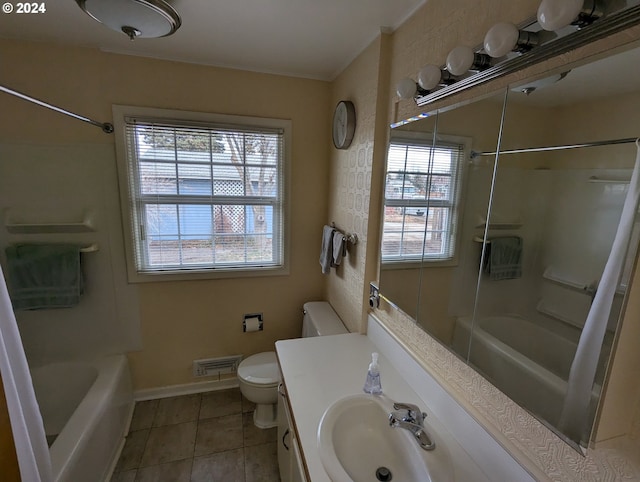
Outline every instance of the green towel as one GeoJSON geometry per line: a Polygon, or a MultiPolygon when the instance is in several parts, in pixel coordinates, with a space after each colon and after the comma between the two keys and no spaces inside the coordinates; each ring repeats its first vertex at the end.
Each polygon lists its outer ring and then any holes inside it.
{"type": "Polygon", "coordinates": [[[500,237],[492,238],[488,248],[488,252],[485,256],[485,271],[488,273],[491,280],[500,280],[520,278],[522,275],[521,261],[522,255],[523,241],[521,237],[515,236],[510,237],[500,237]]]}
{"type": "Polygon", "coordinates": [[[78,304],[83,290],[83,282],[80,263],[80,255],[79,246],[66,244],[52,244],[46,245],[28,244],[10,246],[6,248],[8,285],[14,310],[30,310],[54,308],[71,307],[78,304]]]}

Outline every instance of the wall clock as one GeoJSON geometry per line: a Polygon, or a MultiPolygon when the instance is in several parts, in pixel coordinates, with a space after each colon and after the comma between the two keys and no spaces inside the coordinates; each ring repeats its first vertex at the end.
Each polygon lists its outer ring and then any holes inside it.
{"type": "Polygon", "coordinates": [[[333,140],[334,146],[338,149],[347,149],[350,145],[353,139],[356,124],[355,105],[350,101],[343,100],[338,103],[335,109],[333,119],[333,140]]]}

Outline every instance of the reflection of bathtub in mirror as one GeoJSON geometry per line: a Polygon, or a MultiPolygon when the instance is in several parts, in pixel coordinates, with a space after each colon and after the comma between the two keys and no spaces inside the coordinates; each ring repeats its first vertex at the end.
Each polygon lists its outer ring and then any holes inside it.
{"type": "MultiPolygon", "coordinates": [[[[470,363],[501,389],[504,393],[543,420],[554,425],[560,416],[572,361],[577,347],[577,343],[516,314],[489,316],[476,320],[473,339],[470,350],[470,363]]],[[[469,344],[469,335],[472,321],[471,317],[460,317],[456,319],[451,347],[457,354],[466,360],[469,344]]],[[[602,352],[591,401],[591,421],[596,407],[610,349],[609,343],[602,352]]],[[[585,427],[586,431],[583,437],[588,437],[590,427],[585,427]]]]}

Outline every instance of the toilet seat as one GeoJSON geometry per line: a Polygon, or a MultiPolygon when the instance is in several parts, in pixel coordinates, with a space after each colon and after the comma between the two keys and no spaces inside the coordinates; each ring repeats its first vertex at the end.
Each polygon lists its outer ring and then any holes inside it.
{"type": "Polygon", "coordinates": [[[238,367],[238,377],[248,384],[260,387],[264,387],[277,386],[279,382],[279,371],[277,363],[276,353],[272,351],[259,353],[248,357],[241,362],[238,367]]]}

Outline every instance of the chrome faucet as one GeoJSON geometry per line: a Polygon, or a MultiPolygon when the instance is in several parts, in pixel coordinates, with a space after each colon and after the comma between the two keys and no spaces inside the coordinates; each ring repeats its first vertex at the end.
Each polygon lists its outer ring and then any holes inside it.
{"type": "Polygon", "coordinates": [[[408,403],[394,403],[393,407],[394,411],[389,414],[389,418],[390,426],[397,428],[402,428],[408,430],[414,435],[422,449],[427,450],[433,450],[435,447],[435,442],[431,440],[424,427],[424,420],[428,414],[423,412],[415,405],[408,403]]]}

